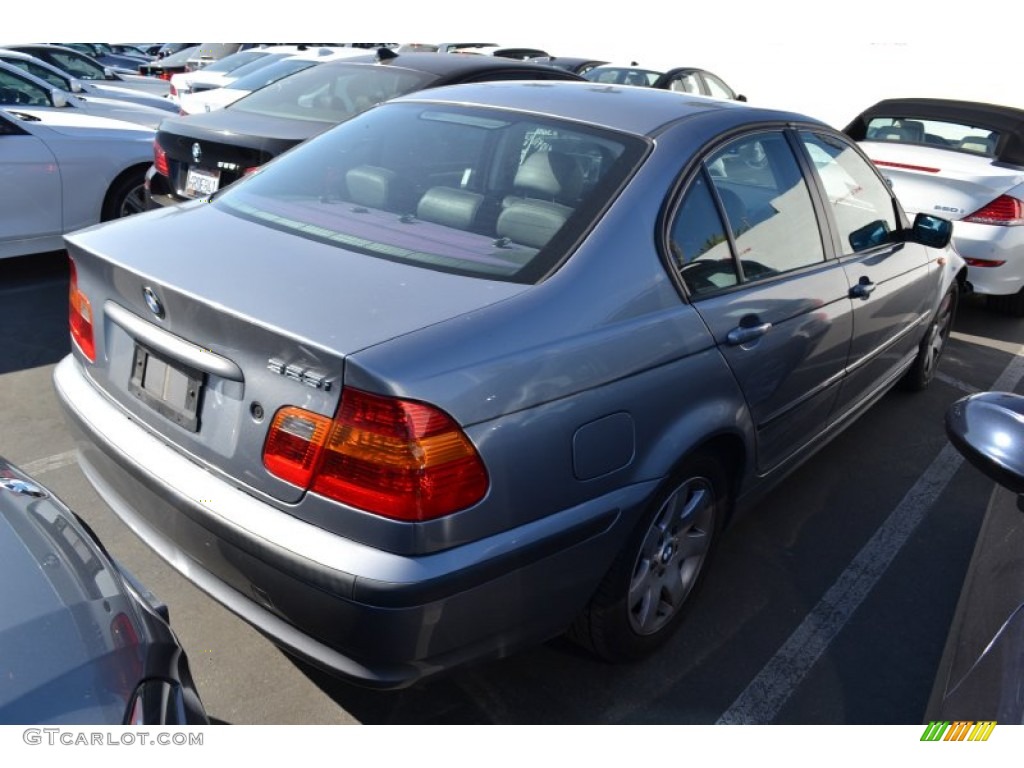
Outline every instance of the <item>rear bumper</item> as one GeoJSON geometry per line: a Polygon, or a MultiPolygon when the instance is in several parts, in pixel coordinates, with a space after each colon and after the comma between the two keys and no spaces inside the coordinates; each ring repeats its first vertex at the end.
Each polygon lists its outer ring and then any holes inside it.
{"type": "Polygon", "coordinates": [[[1008,295],[1017,293],[1024,288],[1024,226],[998,226],[960,221],[956,221],[954,227],[953,243],[957,252],[966,259],[978,259],[995,262],[1002,261],[1002,265],[989,267],[968,265],[968,280],[974,292],[987,295],[1008,295]]]}
{"type": "Polygon", "coordinates": [[[654,484],[633,486],[490,538],[425,556],[396,555],[350,541],[293,517],[222,480],[156,438],[92,386],[76,360],[68,356],[55,369],[55,386],[80,450],[82,470],[114,512],[179,572],[291,653],[354,682],[381,688],[406,686],[423,677],[472,660],[502,656],[523,645],[540,642],[563,631],[586,602],[610,563],[654,484]]]}
{"type": "Polygon", "coordinates": [[[174,205],[188,201],[184,198],[173,195],[167,178],[157,172],[155,166],[151,166],[148,170],[145,177],[145,204],[146,210],[152,210],[174,205]]]}

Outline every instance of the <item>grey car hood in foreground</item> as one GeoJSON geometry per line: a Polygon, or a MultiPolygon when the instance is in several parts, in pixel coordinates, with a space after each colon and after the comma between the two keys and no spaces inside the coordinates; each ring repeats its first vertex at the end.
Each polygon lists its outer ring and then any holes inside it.
{"type": "MultiPolygon", "coordinates": [[[[511,297],[525,290],[527,286],[450,274],[397,263],[320,243],[248,221],[200,201],[119,220],[112,226],[99,225],[67,236],[73,258],[78,248],[98,254],[151,282],[158,293],[164,288],[186,296],[201,296],[203,303],[343,356],[511,297]],[[187,226],[175,220],[186,216],[187,226]]],[[[132,310],[145,312],[141,292],[112,299],[132,310]]],[[[178,325],[169,314],[165,327],[186,336],[191,329],[178,325]]]]}
{"type": "Polygon", "coordinates": [[[140,679],[145,665],[139,640],[147,637],[131,600],[125,592],[119,575],[96,544],[66,508],[0,458],[0,685],[0,723],[17,724],[73,723],[122,723],[138,678],[125,674],[125,670],[137,670],[140,679]]]}

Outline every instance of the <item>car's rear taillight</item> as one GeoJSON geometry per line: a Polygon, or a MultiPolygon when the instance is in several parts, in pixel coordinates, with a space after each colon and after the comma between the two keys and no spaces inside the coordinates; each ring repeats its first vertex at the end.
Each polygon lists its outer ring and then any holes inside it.
{"type": "Polygon", "coordinates": [[[301,487],[308,487],[331,426],[330,419],[296,407],[286,407],[278,411],[270,427],[264,449],[264,464],[272,474],[301,487]]]}
{"type": "Polygon", "coordinates": [[[177,96],[178,94],[177,88],[175,86],[172,81],[170,86],[169,95],[172,96],[177,96]]]}
{"type": "Polygon", "coordinates": [[[155,138],[153,143],[154,161],[154,165],[158,173],[166,177],[170,176],[169,166],[166,152],[155,138]]]}
{"type": "Polygon", "coordinates": [[[967,216],[963,220],[968,222],[1006,226],[1012,226],[1024,224],[1024,203],[1017,199],[1008,195],[1002,195],[977,211],[967,216]]]}
{"type": "Polygon", "coordinates": [[[95,345],[93,329],[93,318],[90,301],[78,287],[77,270],[73,259],[69,257],[70,273],[69,296],[69,323],[71,336],[77,346],[90,362],[95,362],[95,345]]]}
{"type": "Polygon", "coordinates": [[[336,501],[386,517],[408,521],[430,520],[467,508],[484,497],[490,480],[478,452],[455,421],[443,411],[426,404],[346,388],[337,414],[324,441],[320,428],[327,419],[297,408],[281,409],[272,423],[264,451],[264,464],[273,474],[336,501]]]}
{"type": "Polygon", "coordinates": [[[244,169],[242,175],[244,176],[248,176],[257,172],[261,169],[262,166],[255,166],[244,169]]]}

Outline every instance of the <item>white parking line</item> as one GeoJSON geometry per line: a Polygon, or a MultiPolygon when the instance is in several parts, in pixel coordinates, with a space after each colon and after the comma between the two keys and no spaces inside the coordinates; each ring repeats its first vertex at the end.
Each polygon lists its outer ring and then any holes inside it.
{"type": "Polygon", "coordinates": [[[977,387],[948,375],[938,372],[935,377],[937,379],[948,385],[960,390],[968,394],[973,394],[981,391],[977,387]]]}
{"type": "MultiPolygon", "coordinates": [[[[718,724],[770,724],[810,670],[873,588],[963,462],[962,457],[951,445],[947,444],[872,537],[782,646],[718,720],[718,724]]],[[[990,388],[996,391],[1014,391],[1024,377],[1024,345],[1016,349],[1014,357],[990,388]]]]}
{"type": "Polygon", "coordinates": [[[27,474],[34,476],[38,475],[76,463],[77,459],[77,451],[71,450],[33,461],[20,465],[20,469],[27,474]]]}

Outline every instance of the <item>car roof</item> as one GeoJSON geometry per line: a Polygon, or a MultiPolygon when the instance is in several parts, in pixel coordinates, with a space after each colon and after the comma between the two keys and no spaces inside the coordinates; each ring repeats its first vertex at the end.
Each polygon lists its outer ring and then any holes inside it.
{"type": "Polygon", "coordinates": [[[1001,133],[994,156],[997,161],[1024,166],[1024,110],[1002,105],[976,102],[929,98],[898,98],[882,100],[862,112],[844,129],[844,133],[858,141],[866,140],[868,123],[874,118],[883,117],[922,118],[964,123],[1001,133]]]}
{"type": "MultiPolygon", "coordinates": [[[[377,53],[345,59],[345,63],[368,63],[405,68],[424,72],[445,78],[460,78],[493,71],[531,71],[543,74],[545,78],[551,79],[551,73],[560,71],[547,65],[507,58],[475,55],[463,55],[447,53],[416,52],[401,54],[379,60],[377,53]]],[[[562,71],[568,80],[582,79],[573,73],[562,71]]],[[[332,65],[328,61],[325,66],[332,65]]]]}
{"type": "Polygon", "coordinates": [[[500,81],[454,85],[416,91],[391,101],[445,102],[516,110],[549,115],[643,136],[653,136],[670,123],[693,116],[728,110],[738,110],[760,121],[802,122],[825,126],[821,121],[799,114],[750,106],[746,103],[730,101],[666,90],[584,82],[544,81],[500,81]]]}

